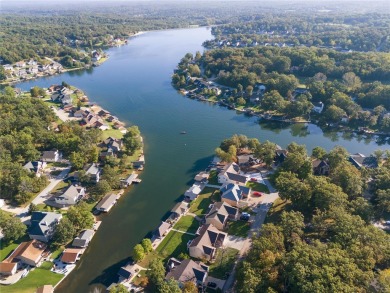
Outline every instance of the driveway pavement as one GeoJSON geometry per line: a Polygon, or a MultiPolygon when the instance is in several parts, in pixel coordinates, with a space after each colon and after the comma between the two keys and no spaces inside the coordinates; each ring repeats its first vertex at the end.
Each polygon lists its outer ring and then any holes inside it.
{"type": "Polygon", "coordinates": [[[224,246],[227,247],[233,248],[241,251],[244,246],[247,239],[232,235],[228,235],[224,242],[224,246]]]}

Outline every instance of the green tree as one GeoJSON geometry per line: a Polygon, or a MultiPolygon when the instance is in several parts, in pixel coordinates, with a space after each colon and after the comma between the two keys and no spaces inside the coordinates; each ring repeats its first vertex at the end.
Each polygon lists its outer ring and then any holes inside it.
{"type": "Polygon", "coordinates": [[[323,118],[325,122],[333,123],[337,123],[340,122],[344,115],[345,117],[346,113],[343,109],[342,109],[334,105],[331,105],[325,110],[323,114],[323,118]]]}
{"type": "Polygon", "coordinates": [[[168,280],[161,282],[158,287],[158,291],[161,293],[182,293],[182,291],[179,286],[177,282],[172,278],[168,280]]]}
{"type": "Polygon", "coordinates": [[[311,197],[310,187],[304,183],[300,181],[294,173],[288,172],[281,172],[276,179],[276,188],[278,189],[280,198],[284,200],[290,200],[294,205],[302,207],[308,204],[311,197]]]}
{"type": "Polygon", "coordinates": [[[6,242],[10,242],[18,239],[25,235],[26,229],[27,229],[26,225],[22,223],[20,219],[16,217],[10,215],[1,210],[0,211],[0,227],[4,236],[5,243],[6,242]]]}
{"type": "Polygon", "coordinates": [[[137,262],[141,261],[145,256],[145,252],[144,249],[141,244],[137,244],[133,249],[133,259],[137,262]]]}
{"type": "Polygon", "coordinates": [[[141,243],[142,246],[145,252],[146,253],[151,252],[153,249],[151,240],[148,238],[144,238],[141,243]]]}
{"type": "Polygon", "coordinates": [[[284,238],[287,242],[293,242],[295,237],[298,236],[298,237],[302,237],[304,233],[303,230],[305,226],[304,222],[304,218],[302,214],[299,212],[291,211],[289,212],[283,211],[281,215],[280,227],[281,227],[284,238]]]}
{"type": "Polygon", "coordinates": [[[281,95],[275,90],[265,94],[261,102],[261,106],[264,110],[269,111],[274,111],[283,112],[285,107],[287,103],[281,95]]]}
{"type": "Polygon", "coordinates": [[[386,212],[390,212],[390,189],[383,190],[379,189],[376,193],[377,208],[380,214],[381,215],[382,215],[386,212]]]}
{"type": "Polygon", "coordinates": [[[362,177],[360,171],[349,163],[350,162],[345,161],[345,162],[339,164],[336,168],[332,169],[330,176],[332,182],[341,187],[345,193],[352,197],[355,197],[362,194],[363,188],[363,182],[362,177]]]}
{"type": "Polygon", "coordinates": [[[161,259],[159,258],[155,258],[150,262],[149,266],[149,270],[146,273],[150,283],[153,288],[157,288],[160,283],[164,282],[165,274],[165,270],[164,265],[161,259]]]}
{"type": "Polygon", "coordinates": [[[105,180],[100,180],[96,185],[93,190],[93,194],[97,195],[98,197],[101,196],[105,195],[112,191],[112,189],[109,183],[105,180]]]}
{"type": "Polygon", "coordinates": [[[312,151],[312,157],[319,159],[323,159],[327,153],[325,149],[321,147],[317,146],[318,147],[314,147],[312,151]]]}
{"type": "Polygon", "coordinates": [[[116,285],[110,288],[109,293],[127,293],[129,292],[127,288],[122,284],[116,284],[116,285]]]}
{"type": "Polygon", "coordinates": [[[336,168],[341,164],[344,162],[346,162],[347,156],[348,158],[348,153],[346,149],[340,146],[337,146],[331,150],[328,154],[327,157],[329,161],[329,166],[330,164],[331,171],[336,168]]]}
{"type": "Polygon", "coordinates": [[[38,205],[36,205],[33,203],[32,202],[29,206],[29,214],[31,214],[31,213],[39,210],[37,206],[38,205]]]}
{"type": "Polygon", "coordinates": [[[237,100],[237,105],[241,106],[245,106],[246,105],[246,101],[243,97],[239,97],[237,100]]]}
{"type": "Polygon", "coordinates": [[[182,290],[183,293],[198,293],[198,290],[194,282],[188,281],[189,282],[185,282],[183,287],[182,290]]]}
{"type": "Polygon", "coordinates": [[[85,229],[93,228],[92,227],[94,222],[94,218],[92,214],[89,210],[88,206],[85,202],[81,202],[76,205],[69,208],[67,214],[68,219],[72,224],[75,230],[78,231],[85,229]]]}
{"type": "Polygon", "coordinates": [[[141,148],[142,144],[140,136],[140,132],[137,126],[132,126],[127,129],[127,131],[125,135],[124,135],[122,140],[126,150],[126,153],[130,155],[134,154],[135,151],[141,148]]]}
{"type": "Polygon", "coordinates": [[[55,228],[55,230],[52,241],[54,246],[58,247],[62,245],[65,245],[72,240],[76,233],[76,231],[71,221],[67,218],[62,218],[58,225],[55,228]]]}
{"type": "Polygon", "coordinates": [[[6,78],[6,74],[3,66],[0,66],[0,80],[5,80],[6,78]]]}

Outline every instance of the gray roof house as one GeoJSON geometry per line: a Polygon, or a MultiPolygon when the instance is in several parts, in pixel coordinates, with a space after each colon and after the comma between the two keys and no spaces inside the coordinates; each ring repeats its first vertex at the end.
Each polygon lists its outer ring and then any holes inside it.
{"type": "Polygon", "coordinates": [[[99,182],[100,178],[101,169],[99,167],[96,163],[93,163],[89,165],[86,170],[86,175],[89,175],[92,181],[99,182]]]}
{"type": "Polygon", "coordinates": [[[377,168],[378,166],[378,161],[376,157],[372,156],[367,157],[364,155],[359,153],[355,153],[357,154],[350,155],[348,159],[350,163],[356,167],[357,169],[361,169],[362,167],[371,168],[377,168]]]}
{"type": "Polygon", "coordinates": [[[232,206],[236,207],[238,206],[240,201],[247,197],[250,193],[251,189],[247,187],[234,184],[230,183],[222,187],[220,190],[222,193],[221,199],[232,206]]]}
{"type": "Polygon", "coordinates": [[[176,216],[174,217],[178,217],[186,213],[188,209],[188,203],[187,203],[183,201],[178,203],[171,209],[171,212],[176,216]]]}
{"type": "Polygon", "coordinates": [[[240,174],[240,167],[235,163],[231,163],[227,165],[226,165],[222,171],[218,174],[218,182],[222,184],[227,184],[232,183],[236,184],[245,185],[248,180],[249,179],[245,176],[240,174]]]}
{"type": "Polygon", "coordinates": [[[189,242],[188,246],[189,250],[189,256],[200,259],[206,259],[210,261],[214,259],[216,253],[216,249],[223,246],[224,241],[227,236],[227,234],[218,230],[217,228],[210,224],[206,224],[199,228],[197,232],[199,236],[189,242]]]}
{"type": "Polygon", "coordinates": [[[197,182],[196,181],[184,194],[185,198],[191,201],[197,198],[201,191],[203,190],[204,186],[205,185],[200,184],[197,182]]]}
{"type": "Polygon", "coordinates": [[[190,259],[187,259],[180,262],[176,259],[172,258],[168,261],[167,270],[168,272],[165,279],[168,280],[172,278],[178,282],[181,288],[186,282],[192,282],[197,285],[201,285],[205,283],[207,278],[209,269],[206,265],[201,262],[196,262],[190,259]]]}
{"type": "Polygon", "coordinates": [[[56,226],[62,218],[61,214],[50,212],[32,212],[31,219],[31,224],[28,230],[29,237],[43,242],[48,242],[52,237],[56,226]]]}
{"type": "Polygon", "coordinates": [[[43,170],[46,166],[46,162],[38,161],[29,161],[22,167],[25,169],[31,171],[29,172],[33,172],[37,175],[35,176],[40,176],[40,175],[43,171],[43,170]]]}
{"type": "Polygon", "coordinates": [[[164,221],[163,220],[159,227],[155,230],[154,235],[154,236],[158,238],[162,238],[166,233],[168,229],[169,229],[171,225],[168,223],[164,221]]]}
{"type": "Polygon", "coordinates": [[[74,205],[82,199],[85,194],[85,188],[83,187],[74,185],[70,185],[63,194],[58,196],[54,199],[56,204],[63,206],[67,206],[74,205]]]}
{"type": "Polygon", "coordinates": [[[224,229],[226,224],[229,219],[234,220],[237,218],[238,214],[238,209],[232,206],[225,202],[218,202],[212,205],[212,207],[208,213],[205,217],[206,224],[211,224],[217,228],[217,229],[222,230],[224,229]]]}
{"type": "Polygon", "coordinates": [[[96,206],[95,209],[102,212],[109,212],[111,208],[115,205],[120,196],[115,194],[111,194],[103,197],[96,206]]]}
{"type": "Polygon", "coordinates": [[[41,160],[44,162],[57,162],[60,158],[61,156],[58,150],[54,150],[52,151],[45,151],[42,153],[41,160]]]}
{"type": "Polygon", "coordinates": [[[87,247],[92,239],[92,238],[94,235],[95,231],[90,229],[89,229],[82,231],[74,240],[72,243],[72,246],[77,247],[87,247]]]}

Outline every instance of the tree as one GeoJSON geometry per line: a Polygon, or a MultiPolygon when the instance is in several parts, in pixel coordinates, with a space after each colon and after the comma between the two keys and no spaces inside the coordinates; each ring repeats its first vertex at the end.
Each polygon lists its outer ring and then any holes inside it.
{"type": "Polygon", "coordinates": [[[344,162],[346,162],[347,156],[348,158],[348,153],[346,149],[340,146],[337,146],[331,150],[327,156],[329,163],[331,171],[344,162]]]}
{"type": "Polygon", "coordinates": [[[168,280],[161,282],[158,287],[158,291],[161,293],[182,293],[182,291],[179,286],[177,282],[172,278],[168,280]]]}
{"type": "Polygon", "coordinates": [[[362,177],[360,171],[349,163],[346,161],[338,164],[336,168],[332,169],[330,176],[332,182],[341,187],[345,193],[351,197],[355,197],[362,194],[363,188],[363,182],[362,177]]]}
{"type": "Polygon", "coordinates": [[[136,262],[140,261],[145,257],[145,253],[144,249],[141,244],[137,244],[133,249],[133,258],[136,262]]]}
{"type": "Polygon", "coordinates": [[[71,221],[67,218],[62,218],[58,225],[55,228],[55,230],[52,241],[53,241],[53,245],[58,247],[62,245],[64,245],[71,241],[76,233],[76,231],[71,221]]]}
{"type": "Polygon", "coordinates": [[[146,273],[147,276],[152,287],[157,288],[160,283],[164,282],[165,274],[165,269],[162,260],[159,258],[155,258],[150,262],[149,266],[149,270],[146,273]]]}
{"type": "Polygon", "coordinates": [[[73,167],[77,170],[79,170],[83,168],[83,167],[87,162],[87,158],[80,152],[72,152],[70,156],[70,160],[72,164],[73,167]]]}
{"type": "Polygon", "coordinates": [[[382,215],[386,212],[390,212],[390,189],[385,189],[387,190],[377,190],[376,194],[377,208],[380,214],[381,215],[382,215]]]}
{"type": "Polygon", "coordinates": [[[20,219],[16,217],[10,215],[1,210],[0,211],[0,227],[4,236],[4,240],[7,242],[10,242],[18,239],[25,235],[26,229],[27,229],[26,225],[22,223],[20,219]]]}
{"type": "Polygon", "coordinates": [[[148,238],[144,238],[141,243],[142,246],[145,252],[146,253],[151,252],[153,249],[151,240],[148,238]]]}
{"type": "Polygon", "coordinates": [[[37,205],[36,205],[33,203],[32,202],[29,206],[29,214],[31,214],[33,212],[38,211],[38,209],[37,205]]]}
{"type": "Polygon", "coordinates": [[[284,211],[281,215],[280,227],[281,227],[284,238],[287,242],[292,242],[295,236],[302,237],[304,233],[303,230],[305,226],[304,222],[304,218],[302,214],[299,212],[292,211],[288,212],[284,211]]]}
{"type": "Polygon", "coordinates": [[[182,290],[183,293],[198,293],[198,290],[194,282],[188,281],[189,282],[185,282],[183,287],[182,290]]]}
{"type": "Polygon", "coordinates": [[[110,288],[109,293],[127,293],[129,292],[127,288],[122,284],[116,284],[116,285],[110,288]]]}
{"type": "Polygon", "coordinates": [[[295,174],[290,172],[281,172],[276,179],[276,188],[278,189],[280,198],[284,200],[290,200],[294,205],[302,207],[306,206],[308,204],[311,197],[311,194],[309,186],[299,180],[295,174]]]}
{"type": "Polygon", "coordinates": [[[76,205],[69,208],[67,214],[67,216],[76,231],[80,231],[80,230],[92,228],[92,227],[94,223],[94,218],[92,214],[89,210],[88,206],[85,202],[81,202],[76,205]]]}
{"type": "Polygon", "coordinates": [[[140,132],[137,126],[132,126],[127,129],[126,135],[125,133],[122,140],[126,150],[126,154],[133,155],[135,151],[141,148],[142,144],[140,136],[140,132]]]}
{"type": "Polygon", "coordinates": [[[342,109],[334,105],[331,105],[324,111],[323,116],[324,121],[332,123],[336,123],[340,122],[344,115],[345,117],[346,113],[343,109],[342,109]]]}
{"type": "Polygon", "coordinates": [[[6,76],[5,72],[4,67],[0,65],[0,81],[3,80],[7,79],[6,78],[6,76]]]}
{"type": "Polygon", "coordinates": [[[246,105],[246,101],[243,97],[239,97],[237,100],[237,105],[241,106],[245,106],[246,105]]]}
{"type": "Polygon", "coordinates": [[[37,86],[35,86],[30,89],[30,93],[32,97],[37,97],[44,96],[45,94],[45,93],[44,89],[41,88],[37,86]]]}
{"type": "Polygon", "coordinates": [[[261,106],[264,110],[268,111],[272,111],[274,110],[282,113],[287,103],[281,95],[275,90],[274,90],[267,93],[265,94],[261,102],[261,106]]]}
{"type": "Polygon", "coordinates": [[[342,77],[343,81],[347,87],[348,87],[352,90],[350,91],[354,91],[360,88],[362,83],[361,82],[360,78],[353,72],[346,72],[342,77]]]}
{"type": "Polygon", "coordinates": [[[261,160],[269,167],[271,166],[274,160],[275,154],[275,152],[277,148],[276,144],[272,143],[267,140],[263,143],[259,144],[254,151],[254,156],[259,159],[261,160]]]}
{"type": "Polygon", "coordinates": [[[380,293],[390,292],[390,269],[384,269],[386,270],[382,270],[379,274],[378,280],[380,293]]]}
{"type": "Polygon", "coordinates": [[[195,65],[189,65],[188,67],[188,71],[191,76],[194,76],[199,77],[201,75],[201,71],[198,65],[194,64],[195,65]]]}
{"type": "Polygon", "coordinates": [[[96,185],[93,190],[93,193],[97,195],[97,196],[101,196],[109,193],[112,189],[109,183],[105,180],[100,180],[96,185]]]}
{"type": "Polygon", "coordinates": [[[323,159],[327,153],[325,149],[321,147],[317,146],[318,147],[314,147],[312,151],[312,157],[319,159],[323,159]]]}

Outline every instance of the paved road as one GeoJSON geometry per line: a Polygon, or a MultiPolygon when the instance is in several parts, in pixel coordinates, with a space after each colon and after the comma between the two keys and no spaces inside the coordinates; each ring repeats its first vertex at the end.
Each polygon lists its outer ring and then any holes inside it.
{"type": "MultiPolygon", "coordinates": [[[[38,204],[44,203],[44,202],[48,197],[48,195],[53,188],[67,176],[70,171],[71,167],[68,167],[63,169],[61,173],[55,178],[54,179],[50,179],[50,182],[48,186],[40,192],[32,202],[33,203],[37,205],[38,204]]],[[[3,210],[16,214],[17,217],[21,218],[21,222],[25,222],[29,220],[28,212],[29,206],[24,207],[24,208],[9,206],[10,205],[6,205],[2,207],[3,210]]]]}

